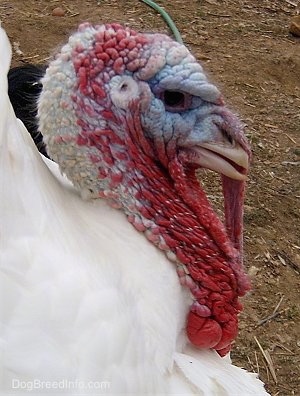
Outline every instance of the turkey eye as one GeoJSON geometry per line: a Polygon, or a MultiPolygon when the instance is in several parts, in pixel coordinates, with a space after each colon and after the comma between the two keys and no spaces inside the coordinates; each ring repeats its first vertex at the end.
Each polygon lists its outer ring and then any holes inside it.
{"type": "Polygon", "coordinates": [[[185,97],[184,93],[177,91],[173,91],[166,90],[163,94],[163,99],[166,106],[167,107],[180,109],[185,107],[185,97]]]}

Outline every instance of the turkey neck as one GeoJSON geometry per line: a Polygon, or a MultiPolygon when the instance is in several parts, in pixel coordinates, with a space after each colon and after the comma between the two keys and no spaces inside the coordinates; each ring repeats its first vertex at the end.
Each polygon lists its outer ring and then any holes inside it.
{"type": "MultiPolygon", "coordinates": [[[[169,147],[165,148],[168,160],[165,167],[155,159],[159,157],[158,148],[146,138],[140,123],[140,105],[136,102],[131,105],[130,115],[121,115],[117,117],[108,112],[103,116],[110,120],[110,129],[103,131],[83,130],[76,143],[97,148],[98,156],[93,155],[90,160],[99,164],[99,179],[103,181],[99,183],[98,196],[107,199],[112,207],[123,209],[130,223],[152,243],[164,252],[176,267],[180,282],[184,286],[189,288],[194,300],[187,318],[187,333],[191,342],[202,348],[214,348],[223,356],[230,348],[230,344],[237,334],[238,323],[237,316],[242,307],[238,300],[249,288],[249,283],[241,265],[240,254],[238,250],[238,241],[229,239],[235,235],[235,225],[232,221],[229,236],[225,227],[213,210],[195,174],[195,168],[185,168],[177,157],[175,148],[169,147]],[[124,136],[119,129],[124,125],[128,125],[128,133],[124,136]]],[[[239,184],[236,195],[232,198],[230,194],[233,186],[224,179],[225,198],[237,201],[243,191],[243,183],[239,184]]],[[[225,205],[225,212],[233,215],[236,209],[231,209],[234,203],[230,202],[225,205]]]]}

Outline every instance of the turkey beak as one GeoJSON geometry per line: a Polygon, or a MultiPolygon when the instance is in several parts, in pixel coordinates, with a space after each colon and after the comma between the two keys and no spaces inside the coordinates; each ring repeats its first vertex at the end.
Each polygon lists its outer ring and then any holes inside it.
{"type": "Polygon", "coordinates": [[[202,167],[215,171],[228,177],[235,180],[244,181],[247,179],[247,174],[249,167],[249,157],[247,153],[237,142],[232,146],[224,145],[220,143],[210,142],[198,144],[196,150],[198,154],[198,159],[197,163],[202,167]]]}

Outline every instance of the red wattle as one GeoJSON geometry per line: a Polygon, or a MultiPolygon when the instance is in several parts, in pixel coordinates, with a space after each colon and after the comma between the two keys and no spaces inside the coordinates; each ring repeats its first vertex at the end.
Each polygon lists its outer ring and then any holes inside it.
{"type": "Polygon", "coordinates": [[[228,348],[228,346],[230,346],[232,341],[237,337],[238,331],[238,325],[237,318],[234,319],[236,320],[231,320],[225,324],[222,328],[222,337],[220,341],[215,347],[216,351],[222,350],[228,348]]]}
{"type": "Polygon", "coordinates": [[[187,319],[187,333],[188,337],[192,344],[193,344],[200,348],[214,348],[220,341],[222,337],[222,330],[220,325],[214,320],[210,318],[202,318],[193,312],[189,312],[187,319]]]}

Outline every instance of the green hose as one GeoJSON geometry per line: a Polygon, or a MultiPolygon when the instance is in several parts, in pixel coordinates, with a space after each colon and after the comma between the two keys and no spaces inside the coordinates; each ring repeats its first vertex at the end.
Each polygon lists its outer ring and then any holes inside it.
{"type": "Polygon", "coordinates": [[[151,7],[155,10],[161,15],[168,25],[172,32],[177,42],[183,44],[183,41],[181,36],[175,24],[171,18],[165,10],[154,2],[155,1],[147,0],[140,0],[151,7]]]}

